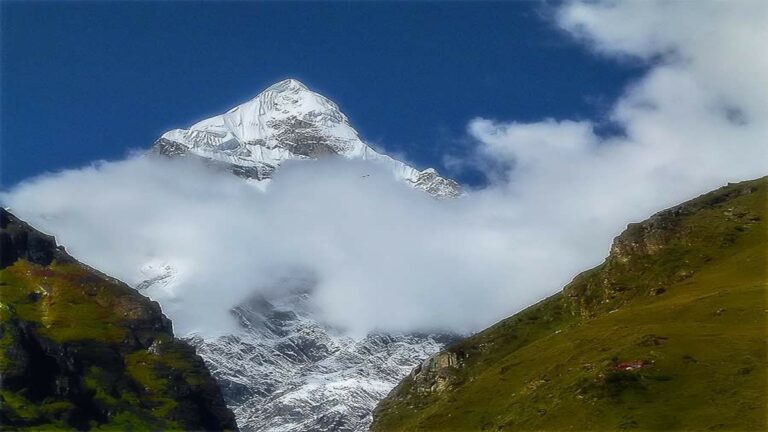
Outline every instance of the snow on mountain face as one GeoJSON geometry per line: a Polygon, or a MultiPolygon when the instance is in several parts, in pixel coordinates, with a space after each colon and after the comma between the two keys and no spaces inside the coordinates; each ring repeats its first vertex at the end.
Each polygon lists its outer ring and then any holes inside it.
{"type": "MultiPolygon", "coordinates": [[[[311,306],[311,284],[298,290],[291,286],[280,287],[285,293],[284,297],[252,299],[232,309],[241,329],[233,334],[212,338],[187,335],[188,340],[195,345],[221,386],[228,405],[235,413],[240,428],[245,431],[367,431],[373,408],[414,366],[455,340],[454,336],[415,334],[371,334],[359,339],[347,337],[317,319],[311,306]]],[[[171,157],[194,157],[229,170],[234,174],[257,183],[269,179],[283,161],[331,156],[375,161],[388,167],[397,178],[436,197],[456,197],[461,193],[457,182],[440,177],[434,169],[419,171],[386,155],[378,153],[364,143],[334,103],[295,80],[285,80],[270,87],[253,99],[221,115],[200,122],[188,128],[169,131],[154,144],[153,153],[171,157]]],[[[145,264],[140,270],[146,279],[135,287],[151,297],[174,291],[185,283],[186,273],[170,260],[159,259],[145,264]]]]}
{"type": "Polygon", "coordinates": [[[377,152],[363,142],[335,103],[312,91],[296,80],[288,79],[272,85],[253,99],[222,114],[195,124],[188,129],[175,129],[164,134],[155,144],[153,151],[166,156],[175,157],[189,155],[203,158],[216,164],[222,164],[241,177],[258,180],[269,179],[273,172],[283,161],[293,159],[309,159],[332,155],[348,158],[375,161],[388,167],[396,177],[437,197],[455,197],[461,194],[457,182],[440,177],[434,169],[418,170],[388,156],[377,152]]]}
{"type": "MultiPolygon", "coordinates": [[[[239,324],[239,329],[231,334],[206,338],[196,334],[187,334],[182,337],[195,346],[220,386],[227,405],[234,413],[240,429],[244,431],[329,431],[347,432],[367,430],[372,420],[372,410],[416,365],[458,339],[454,334],[369,334],[361,338],[349,337],[319,320],[311,298],[314,281],[297,278],[299,285],[292,282],[280,287],[284,294],[268,299],[257,296],[233,308],[232,313],[239,324]]],[[[140,269],[147,278],[135,288],[152,298],[161,292],[171,291],[184,282],[183,273],[166,261],[152,261],[140,269]]]]}
{"type": "Polygon", "coordinates": [[[372,334],[358,340],[339,335],[315,321],[308,312],[309,299],[306,294],[295,294],[276,304],[258,298],[232,310],[242,325],[242,332],[213,339],[191,336],[188,340],[196,346],[222,388],[228,403],[235,413],[240,429],[248,431],[359,431],[368,429],[373,408],[414,366],[456,339],[443,335],[396,335],[372,334]]]}

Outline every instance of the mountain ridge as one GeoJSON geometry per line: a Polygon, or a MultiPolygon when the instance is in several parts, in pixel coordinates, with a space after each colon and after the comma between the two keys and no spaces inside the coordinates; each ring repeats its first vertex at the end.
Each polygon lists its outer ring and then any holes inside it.
{"type": "Polygon", "coordinates": [[[286,160],[309,159],[332,156],[370,161],[384,165],[393,173],[394,177],[439,198],[451,198],[461,195],[461,188],[457,182],[441,177],[432,167],[421,171],[382,153],[378,152],[361,140],[356,130],[350,125],[347,117],[334,102],[315,92],[295,79],[286,79],[270,86],[255,97],[221,114],[198,122],[186,129],[174,129],[163,134],[153,145],[152,153],[170,157],[197,157],[223,167],[243,178],[258,181],[269,180],[276,169],[286,160]]]}
{"type": "Polygon", "coordinates": [[[768,177],[731,184],[661,212],[640,223],[632,224],[615,239],[605,262],[576,276],[562,291],[421,362],[376,408],[372,427],[373,431],[422,430],[609,430],[622,429],[763,430],[766,426],[764,411],[767,398],[765,386],[767,353],[764,338],[768,284],[765,219],[768,215],[768,177]]]}

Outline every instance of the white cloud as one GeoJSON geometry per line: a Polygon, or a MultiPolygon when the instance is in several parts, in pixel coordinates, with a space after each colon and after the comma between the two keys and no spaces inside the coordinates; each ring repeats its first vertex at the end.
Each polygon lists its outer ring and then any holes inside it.
{"type": "Polygon", "coordinates": [[[553,224],[558,218],[582,221],[581,231],[595,240],[595,246],[583,251],[592,255],[599,244],[604,244],[610,239],[595,232],[594,223],[615,227],[730,181],[759,177],[768,172],[768,60],[761,53],[768,44],[768,5],[764,2],[663,2],[659,1],[613,2],[569,2],[557,11],[555,23],[602,55],[640,58],[650,63],[647,74],[631,85],[614,105],[609,118],[624,128],[625,136],[599,138],[594,133],[595,124],[589,121],[553,120],[530,123],[502,122],[480,119],[471,121],[467,131],[480,143],[478,154],[490,166],[501,170],[509,192],[516,196],[519,204],[553,215],[553,224]]]}
{"type": "Polygon", "coordinates": [[[467,129],[479,143],[478,159],[497,175],[494,184],[458,200],[437,201],[398,182],[374,166],[355,162],[331,160],[285,164],[265,193],[228,174],[214,171],[189,161],[168,161],[139,157],[33,179],[3,195],[2,200],[22,217],[55,235],[78,258],[133,285],[145,278],[140,269],[147,263],[170,262],[183,272],[176,290],[153,292],[180,331],[226,331],[231,324],[226,310],[255,292],[280,296],[276,281],[300,275],[318,281],[312,295],[323,319],[359,334],[373,330],[476,330],[558,290],[576,273],[601,261],[612,239],[629,222],[643,219],[656,211],[728,182],[765,175],[768,138],[768,68],[761,50],[768,46],[766,6],[756,3],[650,2],[573,2],[559,8],[556,23],[602,55],[640,58],[650,63],[648,73],[626,90],[611,112],[612,119],[625,128],[626,136],[604,138],[595,134],[593,122],[547,119],[533,124],[474,119],[467,129]]]}
{"type": "MultiPolygon", "coordinates": [[[[139,271],[147,263],[169,263],[179,270],[181,280],[170,290],[157,289],[150,294],[162,304],[180,331],[220,332],[228,330],[232,324],[227,311],[254,293],[278,297],[287,286],[275,282],[300,275],[317,279],[313,297],[323,319],[359,335],[372,330],[405,330],[443,328],[469,332],[535,300],[540,295],[521,283],[517,290],[505,281],[519,281],[526,274],[510,262],[521,250],[483,205],[472,204],[481,197],[455,201],[439,201],[394,179],[391,174],[372,164],[337,160],[289,163],[283,166],[265,193],[226,172],[213,171],[194,162],[139,157],[46,176],[24,183],[2,198],[5,203],[33,224],[55,234],[74,256],[133,285],[147,277],[139,271]]],[[[514,233],[530,243],[524,233],[514,233]]]]}

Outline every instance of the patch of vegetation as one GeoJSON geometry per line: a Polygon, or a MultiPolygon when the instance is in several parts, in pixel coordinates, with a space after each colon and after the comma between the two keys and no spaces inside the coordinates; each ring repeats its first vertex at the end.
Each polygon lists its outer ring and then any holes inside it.
{"type": "Polygon", "coordinates": [[[236,428],[233,415],[226,407],[215,382],[192,347],[174,338],[168,321],[162,314],[158,305],[124,284],[71,259],[49,238],[30,253],[25,234],[44,237],[0,208],[0,231],[4,247],[12,247],[19,258],[12,262],[6,260],[0,274],[0,425],[15,430],[219,430],[236,428]],[[54,257],[37,263],[23,258],[30,256],[54,257]],[[48,252],[44,247],[56,248],[48,252]]]}
{"type": "Polygon", "coordinates": [[[631,225],[616,241],[610,257],[601,265],[576,277],[565,290],[447,349],[464,355],[453,384],[440,391],[424,391],[429,382],[427,374],[407,379],[377,406],[372,430],[662,430],[683,429],[766,430],[766,345],[768,276],[767,263],[768,228],[764,222],[768,208],[768,177],[728,186],[656,215],[644,223],[631,225]]]}

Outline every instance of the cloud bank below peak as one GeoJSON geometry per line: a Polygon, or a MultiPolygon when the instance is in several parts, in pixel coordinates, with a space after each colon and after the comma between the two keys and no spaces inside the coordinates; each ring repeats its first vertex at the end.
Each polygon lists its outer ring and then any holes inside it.
{"type": "Polygon", "coordinates": [[[57,236],[76,257],[134,285],[146,277],[140,270],[149,262],[172,263],[184,277],[172,290],[153,293],[181,332],[217,333],[233,329],[228,309],[257,292],[269,297],[282,295],[279,282],[300,275],[315,281],[311,296],[322,320],[355,334],[377,331],[477,330],[558,290],[579,271],[596,264],[606,255],[611,240],[626,224],[726,183],[766,175],[768,150],[768,58],[756,54],[768,44],[768,7],[760,2],[704,2],[695,8],[680,2],[568,2],[556,11],[554,23],[598,55],[647,61],[648,71],[615,102],[608,119],[621,127],[623,134],[607,137],[594,132],[603,120],[546,119],[531,123],[476,118],[466,128],[477,146],[474,162],[491,177],[491,185],[455,200],[436,200],[397,181],[374,164],[361,161],[328,160],[287,162],[264,191],[237,178],[193,162],[137,157],[30,179],[2,195],[3,203],[35,225],[57,236]]]}

